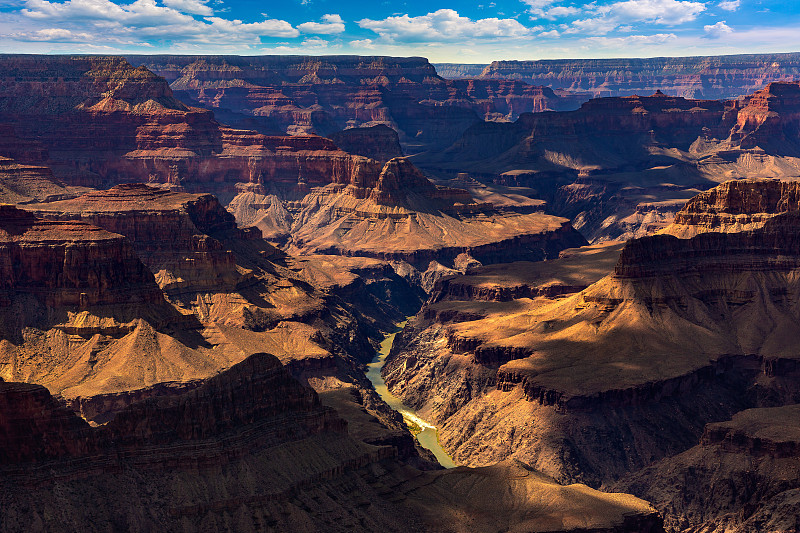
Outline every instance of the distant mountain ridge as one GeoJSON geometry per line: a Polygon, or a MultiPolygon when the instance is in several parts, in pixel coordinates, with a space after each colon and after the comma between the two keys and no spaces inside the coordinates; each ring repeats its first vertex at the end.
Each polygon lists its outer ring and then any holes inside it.
{"type": "MultiPolygon", "coordinates": [[[[800,53],[781,53],[683,57],[536,60],[532,61],[494,61],[484,69],[478,77],[520,80],[533,85],[540,85],[577,92],[590,92],[594,97],[650,94],[658,89],[669,95],[700,99],[726,99],[739,97],[756,91],[771,82],[793,80],[800,77],[800,53]]],[[[448,72],[456,71],[451,67],[448,72]]]]}

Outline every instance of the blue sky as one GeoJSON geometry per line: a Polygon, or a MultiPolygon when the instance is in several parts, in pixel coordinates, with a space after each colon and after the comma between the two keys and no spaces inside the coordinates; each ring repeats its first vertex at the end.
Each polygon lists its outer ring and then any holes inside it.
{"type": "Polygon", "coordinates": [[[773,0],[596,0],[592,2],[563,0],[425,1],[331,0],[0,0],[0,51],[40,53],[152,53],[309,54],[420,55],[437,62],[483,63],[498,59],[630,57],[800,51],[800,2],[773,0]]]}

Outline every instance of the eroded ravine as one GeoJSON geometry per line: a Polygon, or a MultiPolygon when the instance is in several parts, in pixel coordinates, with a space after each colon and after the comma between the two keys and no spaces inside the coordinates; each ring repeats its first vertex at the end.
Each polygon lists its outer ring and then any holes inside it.
{"type": "Polygon", "coordinates": [[[437,428],[417,415],[415,411],[406,405],[397,397],[390,392],[381,374],[382,369],[393,344],[396,335],[406,323],[398,324],[398,331],[390,334],[385,337],[381,344],[379,353],[375,360],[368,364],[367,376],[372,383],[379,396],[393,409],[399,412],[403,417],[406,423],[415,435],[420,445],[433,453],[440,464],[446,468],[453,468],[457,466],[441,446],[439,440],[437,428]]]}

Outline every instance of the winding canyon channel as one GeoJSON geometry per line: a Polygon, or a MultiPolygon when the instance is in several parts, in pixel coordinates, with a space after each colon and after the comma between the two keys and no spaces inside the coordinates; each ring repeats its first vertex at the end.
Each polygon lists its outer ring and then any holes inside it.
{"type": "Polygon", "coordinates": [[[441,446],[439,441],[437,428],[417,415],[417,413],[389,391],[381,372],[391,348],[396,335],[406,323],[401,323],[397,332],[387,335],[381,344],[380,351],[375,360],[367,365],[368,369],[367,375],[380,397],[393,409],[399,412],[410,427],[418,426],[422,430],[415,434],[419,444],[433,453],[440,464],[446,468],[453,468],[457,466],[441,446]]]}

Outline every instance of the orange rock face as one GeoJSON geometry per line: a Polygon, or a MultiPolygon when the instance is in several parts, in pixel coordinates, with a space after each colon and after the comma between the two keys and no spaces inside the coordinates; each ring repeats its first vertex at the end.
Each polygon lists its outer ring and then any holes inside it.
{"type": "Polygon", "coordinates": [[[44,221],[27,212],[11,206],[1,205],[0,211],[0,288],[5,294],[6,305],[19,293],[33,294],[46,305],[54,307],[69,306],[81,307],[135,302],[154,303],[164,300],[151,274],[139,260],[128,241],[122,236],[85,223],[75,222],[44,221]]]}

